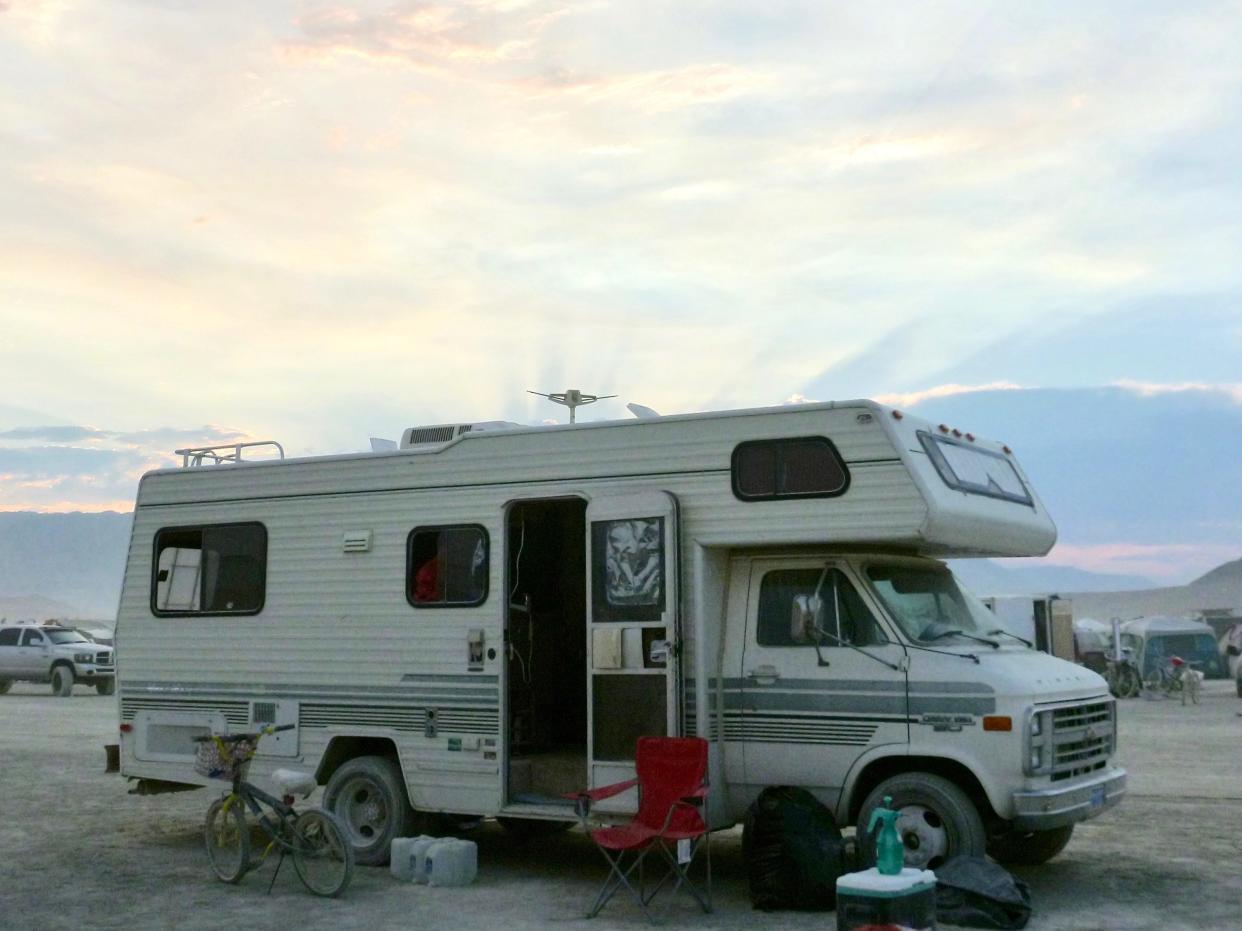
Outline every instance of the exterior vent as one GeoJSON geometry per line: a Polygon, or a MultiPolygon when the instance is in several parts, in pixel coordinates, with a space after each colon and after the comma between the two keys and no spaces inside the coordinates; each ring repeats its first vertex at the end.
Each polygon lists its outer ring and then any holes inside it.
{"type": "Polygon", "coordinates": [[[517,423],[502,421],[483,422],[462,424],[448,424],[412,427],[405,430],[399,448],[407,449],[447,443],[467,433],[521,427],[517,423]]]}
{"type": "Polygon", "coordinates": [[[343,552],[370,552],[372,543],[372,530],[352,530],[344,532],[342,546],[343,552]]]}
{"type": "Polygon", "coordinates": [[[252,706],[252,719],[254,724],[274,724],[276,721],[276,702],[254,702],[252,706]]]}

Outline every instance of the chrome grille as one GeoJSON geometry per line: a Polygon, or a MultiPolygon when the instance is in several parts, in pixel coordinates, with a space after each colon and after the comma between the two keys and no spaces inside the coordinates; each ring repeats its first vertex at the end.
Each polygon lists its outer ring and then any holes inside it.
{"type": "Polygon", "coordinates": [[[1088,774],[1107,765],[1107,759],[1115,751],[1115,702],[1106,700],[1053,709],[1052,746],[1052,781],[1063,781],[1088,774]]]}
{"type": "Polygon", "coordinates": [[[95,661],[97,665],[102,665],[104,666],[111,665],[112,661],[112,656],[111,652],[98,652],[95,661]]]}

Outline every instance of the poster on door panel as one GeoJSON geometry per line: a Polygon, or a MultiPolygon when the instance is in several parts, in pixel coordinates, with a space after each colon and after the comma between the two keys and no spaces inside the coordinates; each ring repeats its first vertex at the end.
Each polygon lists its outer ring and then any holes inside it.
{"type": "Polygon", "coordinates": [[[640,621],[660,619],[664,605],[664,517],[601,521],[593,523],[593,597],[594,617],[595,621],[640,621]]]}

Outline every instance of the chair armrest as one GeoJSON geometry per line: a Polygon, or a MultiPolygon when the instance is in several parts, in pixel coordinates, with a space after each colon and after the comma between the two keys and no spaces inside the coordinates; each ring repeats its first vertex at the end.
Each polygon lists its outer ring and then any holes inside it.
{"type": "Polygon", "coordinates": [[[562,794],[563,798],[575,800],[585,798],[595,802],[616,796],[638,784],[639,780],[636,778],[592,789],[586,789],[575,792],[562,794]]]}
{"type": "Polygon", "coordinates": [[[592,789],[586,789],[570,793],[564,793],[561,797],[575,801],[575,812],[584,819],[589,812],[592,804],[618,795],[639,784],[639,780],[636,778],[592,789]]]}

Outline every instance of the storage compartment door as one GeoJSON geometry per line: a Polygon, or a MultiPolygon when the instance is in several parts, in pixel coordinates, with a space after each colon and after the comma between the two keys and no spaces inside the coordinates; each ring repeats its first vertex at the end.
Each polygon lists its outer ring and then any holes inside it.
{"type": "MultiPolygon", "coordinates": [[[[588,734],[589,779],[592,788],[633,778],[635,745],[639,736],[661,736],[678,734],[678,590],[677,501],[670,493],[651,492],[591,500],[587,509],[587,569],[590,585],[587,616],[588,734]]],[[[637,794],[632,791],[597,806],[606,811],[635,811],[637,794]]]]}

